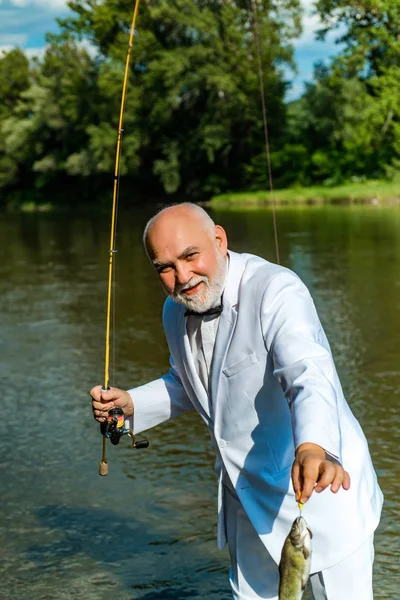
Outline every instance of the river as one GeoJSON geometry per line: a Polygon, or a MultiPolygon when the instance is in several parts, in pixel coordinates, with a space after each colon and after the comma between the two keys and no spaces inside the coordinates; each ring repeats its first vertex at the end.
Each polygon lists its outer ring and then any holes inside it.
{"type": "MultiPolygon", "coordinates": [[[[103,382],[105,312],[110,215],[77,215],[45,213],[0,215],[1,349],[0,379],[3,385],[0,431],[1,512],[0,517],[0,597],[5,600],[110,600],[181,600],[188,599],[229,600],[228,554],[216,550],[216,485],[208,433],[196,413],[148,431],[149,449],[132,452],[125,437],[118,447],[109,446],[109,477],[98,476],[102,439],[91,414],[88,392],[92,385],[103,382]]],[[[375,599],[399,599],[398,580],[400,521],[398,444],[400,439],[400,207],[360,206],[323,206],[278,209],[277,216],[281,262],[296,271],[310,288],[329,339],[347,399],[366,434],[385,499],[383,518],[376,534],[375,599]]],[[[117,241],[115,312],[112,357],[112,384],[129,388],[159,376],[167,369],[168,354],[161,327],[161,311],[164,295],[141,248],[142,230],[151,210],[120,214],[117,241]]],[[[232,250],[251,252],[275,260],[271,210],[220,211],[211,215],[226,228],[232,250]]]]}

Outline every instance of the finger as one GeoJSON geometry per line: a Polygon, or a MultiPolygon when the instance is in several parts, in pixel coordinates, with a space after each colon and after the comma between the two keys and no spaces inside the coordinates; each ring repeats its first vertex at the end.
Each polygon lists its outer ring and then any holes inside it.
{"type": "Polygon", "coordinates": [[[93,414],[99,416],[103,416],[106,418],[108,414],[111,409],[115,408],[116,405],[114,401],[106,403],[93,401],[92,406],[93,414]]]}
{"type": "Polygon", "coordinates": [[[108,390],[103,390],[105,389],[101,388],[101,399],[105,402],[110,402],[119,399],[121,395],[121,391],[117,388],[110,387],[108,390]]]}
{"type": "MultiPolygon", "coordinates": [[[[335,477],[333,481],[332,480],[331,491],[335,494],[345,482],[348,482],[348,486],[350,483],[350,479],[348,474],[341,466],[337,468],[337,472],[335,477]]],[[[344,488],[347,489],[349,488],[344,488]]]]}
{"type": "Polygon", "coordinates": [[[303,480],[303,485],[301,497],[300,502],[304,504],[308,501],[313,491],[319,476],[319,470],[317,464],[313,461],[305,464],[303,468],[302,476],[303,480]]]}
{"type": "Polygon", "coordinates": [[[344,477],[342,485],[342,487],[346,490],[350,489],[351,481],[351,479],[349,473],[346,471],[344,471],[344,477]]]}
{"type": "Polygon", "coordinates": [[[98,401],[102,400],[101,399],[101,392],[102,386],[98,385],[96,386],[94,386],[90,391],[90,396],[94,399],[98,401]]]}
{"type": "Polygon", "coordinates": [[[103,417],[94,415],[94,419],[98,422],[101,423],[106,421],[106,417],[103,417]]]}
{"type": "Polygon", "coordinates": [[[107,417],[107,412],[100,410],[94,410],[93,413],[94,419],[100,422],[102,422],[106,421],[107,417]]]}
{"type": "Polygon", "coordinates": [[[300,477],[300,467],[299,465],[295,460],[292,467],[291,477],[292,479],[293,488],[297,499],[298,494],[301,493],[302,487],[302,483],[300,477]]]}
{"type": "Polygon", "coordinates": [[[315,490],[318,493],[322,492],[327,487],[334,481],[337,473],[336,469],[341,467],[338,467],[329,461],[324,461],[320,466],[320,474],[315,490]]]}
{"type": "Polygon", "coordinates": [[[102,402],[92,401],[92,409],[94,410],[98,410],[104,412],[108,412],[112,407],[113,409],[115,405],[114,401],[110,402],[102,402]]]}

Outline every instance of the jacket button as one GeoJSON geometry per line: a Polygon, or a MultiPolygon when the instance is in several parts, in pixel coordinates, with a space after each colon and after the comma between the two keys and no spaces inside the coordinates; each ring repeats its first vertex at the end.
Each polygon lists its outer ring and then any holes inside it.
{"type": "Polygon", "coordinates": [[[222,448],[226,447],[227,443],[225,440],[221,439],[218,442],[219,447],[222,448]]]}

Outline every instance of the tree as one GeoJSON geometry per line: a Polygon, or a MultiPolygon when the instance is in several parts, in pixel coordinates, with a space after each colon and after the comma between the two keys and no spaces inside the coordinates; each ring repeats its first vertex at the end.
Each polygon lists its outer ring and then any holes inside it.
{"type": "Polygon", "coordinates": [[[71,39],[62,41],[49,38],[49,44],[42,63],[36,68],[29,87],[20,92],[12,112],[0,124],[3,161],[7,159],[13,163],[13,178],[5,183],[15,183],[22,179],[25,184],[41,188],[56,179],[59,186],[64,175],[85,175],[91,173],[90,158],[85,150],[88,140],[86,130],[94,115],[96,77],[95,66],[86,50],[78,47],[71,39]]]}
{"type": "Polygon", "coordinates": [[[373,76],[379,76],[385,68],[399,64],[400,42],[400,0],[317,0],[316,7],[322,21],[323,26],[320,32],[320,37],[324,37],[328,31],[342,29],[345,33],[339,37],[339,41],[345,44],[345,50],[341,53],[339,61],[345,73],[350,76],[359,76],[367,79],[373,76]]]}
{"type": "Polygon", "coordinates": [[[28,88],[30,81],[29,62],[22,50],[18,48],[16,48],[4,54],[0,58],[0,96],[1,100],[0,107],[0,121],[12,114],[16,103],[21,93],[28,88]]]}
{"type": "MultiPolygon", "coordinates": [[[[364,89],[361,103],[359,94],[353,93],[349,106],[355,115],[360,110],[359,125],[355,132],[351,134],[352,141],[344,148],[348,155],[348,161],[353,159],[353,150],[357,147],[358,159],[364,147],[364,174],[394,174],[398,172],[400,153],[400,106],[398,85],[400,70],[400,0],[353,0],[349,2],[341,0],[318,0],[316,6],[323,23],[323,28],[320,33],[321,38],[329,31],[341,28],[345,33],[338,39],[346,46],[333,63],[331,69],[332,76],[343,81],[358,81],[358,89],[362,85],[364,89]],[[358,133],[359,139],[358,143],[354,139],[358,133]]],[[[356,160],[356,168],[360,169],[362,161],[356,160]]]]}
{"type": "MultiPolygon", "coordinates": [[[[17,48],[0,56],[0,132],[2,127],[3,122],[14,114],[15,108],[21,94],[29,87],[30,81],[30,75],[29,62],[21,49],[17,48]]],[[[11,184],[16,180],[18,168],[13,157],[6,149],[4,143],[3,136],[0,136],[0,188],[11,184]]]]}
{"type": "MultiPolygon", "coordinates": [[[[134,175],[142,188],[154,194],[166,192],[201,196],[244,185],[247,175],[246,166],[263,148],[263,133],[251,20],[246,3],[210,0],[153,0],[142,4],[133,51],[133,61],[126,113],[122,172],[134,175]]],[[[132,4],[126,1],[106,0],[100,4],[96,2],[69,2],[76,16],[62,22],[64,32],[82,39],[88,39],[103,57],[98,84],[103,97],[100,108],[99,122],[88,129],[90,137],[89,149],[101,169],[110,167],[113,160],[112,129],[116,124],[121,83],[132,4]]],[[[273,3],[267,0],[256,3],[261,34],[266,93],[272,138],[277,146],[282,139],[285,117],[283,98],[286,85],[280,65],[292,63],[293,50],[289,42],[300,32],[300,8],[298,0],[283,0],[273,3]]]]}

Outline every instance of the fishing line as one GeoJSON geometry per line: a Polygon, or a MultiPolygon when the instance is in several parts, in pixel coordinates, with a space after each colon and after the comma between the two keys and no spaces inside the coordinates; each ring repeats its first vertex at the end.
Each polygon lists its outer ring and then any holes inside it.
{"type": "Polygon", "coordinates": [[[260,39],[260,27],[257,12],[256,0],[250,0],[253,17],[252,21],[254,38],[256,50],[258,69],[259,86],[262,110],[264,134],[267,165],[270,193],[272,208],[273,225],[275,246],[276,258],[277,264],[280,264],[280,259],[277,227],[275,207],[275,202],[271,163],[267,116],[266,111],[266,102],[264,86],[264,81],[262,57],[260,39]]]}
{"type": "MultiPolygon", "coordinates": [[[[274,193],[269,141],[268,126],[266,111],[266,103],[264,87],[264,78],[259,29],[260,29],[257,12],[256,0],[250,0],[253,14],[253,20],[252,20],[258,67],[259,86],[260,92],[263,122],[265,145],[268,173],[271,200],[276,257],[277,263],[280,264],[280,260],[278,236],[274,193]]],[[[295,429],[295,419],[294,406],[291,388],[289,394],[289,404],[291,415],[294,448],[296,448],[295,429]]],[[[296,499],[300,514],[304,505],[300,502],[301,494],[300,492],[296,495],[296,499]]]]}

